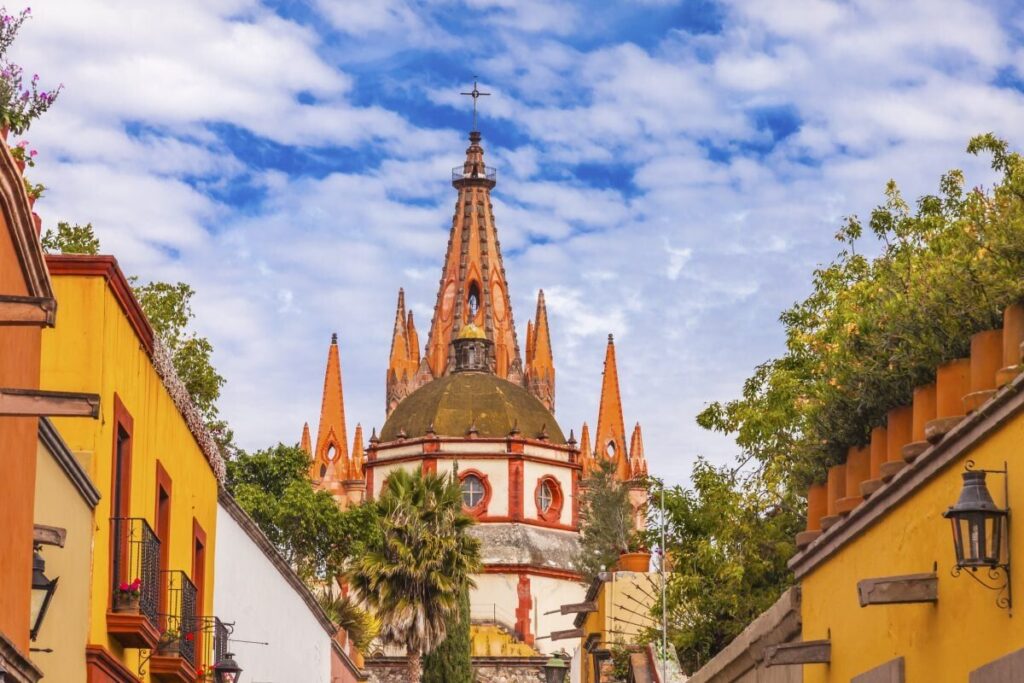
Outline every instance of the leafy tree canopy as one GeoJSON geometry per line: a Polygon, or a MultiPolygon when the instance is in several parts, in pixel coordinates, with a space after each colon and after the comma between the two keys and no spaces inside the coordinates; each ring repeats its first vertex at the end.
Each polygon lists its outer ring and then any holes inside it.
{"type": "Polygon", "coordinates": [[[641,536],[634,531],[633,512],[627,487],[615,478],[615,462],[607,458],[600,458],[594,470],[583,483],[580,494],[580,551],[575,561],[577,569],[582,575],[584,582],[589,583],[602,571],[613,568],[620,554],[643,545],[641,536]]]}
{"type": "Polygon", "coordinates": [[[50,253],[96,255],[99,251],[100,243],[96,237],[91,223],[84,225],[73,225],[63,221],[58,223],[56,232],[49,228],[44,233],[41,240],[43,248],[50,253]]]}
{"type": "Polygon", "coordinates": [[[307,475],[308,455],[298,447],[279,445],[252,453],[239,453],[227,463],[227,488],[301,577],[313,585],[340,576],[349,561],[367,545],[378,540],[380,526],[375,505],[369,504],[351,507],[343,512],[327,491],[315,491],[307,475]]]}

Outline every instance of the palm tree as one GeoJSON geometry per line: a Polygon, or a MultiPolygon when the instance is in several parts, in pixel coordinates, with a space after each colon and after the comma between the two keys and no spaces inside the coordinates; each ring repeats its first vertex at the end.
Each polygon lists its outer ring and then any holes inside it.
{"type": "Polygon", "coordinates": [[[370,608],[380,622],[379,637],[384,644],[406,648],[409,681],[421,681],[422,656],[432,651],[446,636],[446,624],[458,617],[461,590],[472,585],[471,573],[479,569],[479,542],[466,533],[473,521],[462,512],[461,490],[456,476],[398,470],[390,474],[377,502],[383,532],[353,563],[347,579],[359,600],[370,608]]]}

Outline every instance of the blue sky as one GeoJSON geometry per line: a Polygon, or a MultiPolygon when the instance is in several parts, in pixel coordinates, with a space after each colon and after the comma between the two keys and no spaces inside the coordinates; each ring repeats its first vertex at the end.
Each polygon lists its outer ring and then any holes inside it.
{"type": "Polygon", "coordinates": [[[698,453],[725,463],[737,453],[730,439],[700,431],[693,418],[708,401],[735,397],[754,367],[782,350],[781,310],[806,294],[812,269],[835,253],[832,237],[846,215],[869,213],[890,177],[911,197],[934,190],[943,170],[962,166],[974,185],[992,181],[984,162],[963,154],[970,135],[992,130],[1018,144],[1024,139],[1024,23],[1011,4],[966,1],[654,0],[615,3],[550,0],[175,0],[47,0],[35,6],[14,54],[27,70],[66,87],[56,107],[26,136],[41,155],[31,177],[50,189],[37,207],[45,222],[90,222],[127,271],[149,279],[187,280],[197,289],[195,327],[215,342],[215,362],[228,380],[221,406],[245,448],[298,439],[303,422],[316,420],[330,332],[339,332],[350,433],[358,421],[368,430],[383,423],[384,378],[397,289],[404,287],[425,340],[455,199],[448,173],[463,157],[471,117],[466,91],[475,74],[491,96],[480,101],[486,159],[500,172],[494,203],[521,340],[539,288],[547,293],[558,377],[557,416],[564,430],[595,422],[605,335],[615,333],[626,422],[642,422],[651,469],[681,483],[698,453]]]}

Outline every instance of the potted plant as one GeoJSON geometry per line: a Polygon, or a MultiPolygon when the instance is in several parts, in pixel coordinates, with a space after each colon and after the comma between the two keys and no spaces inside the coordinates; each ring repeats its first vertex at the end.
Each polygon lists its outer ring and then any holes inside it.
{"type": "Polygon", "coordinates": [[[651,552],[647,549],[643,533],[638,532],[631,534],[624,552],[621,552],[617,563],[617,569],[621,571],[644,572],[649,572],[651,552]]]}
{"type": "Polygon", "coordinates": [[[23,178],[23,181],[29,201],[30,207],[34,206],[35,201],[43,194],[46,188],[43,184],[35,184],[30,182],[27,178],[23,178]]]}
{"type": "Polygon", "coordinates": [[[162,655],[176,656],[180,656],[181,634],[177,628],[169,627],[162,635],[157,647],[158,653],[162,655]]]}
{"type": "Polygon", "coordinates": [[[35,163],[34,159],[37,155],[37,151],[28,149],[29,141],[23,140],[16,145],[9,147],[12,156],[22,173],[26,167],[34,167],[35,163]]]}
{"type": "Polygon", "coordinates": [[[126,612],[131,613],[138,613],[140,609],[141,589],[142,582],[140,578],[135,578],[131,583],[122,582],[115,591],[113,605],[113,611],[120,613],[126,612]]]}

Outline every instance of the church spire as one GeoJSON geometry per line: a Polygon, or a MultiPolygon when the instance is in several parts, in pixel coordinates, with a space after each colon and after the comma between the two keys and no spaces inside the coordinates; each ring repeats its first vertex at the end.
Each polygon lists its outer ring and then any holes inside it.
{"type": "Polygon", "coordinates": [[[582,469],[581,475],[584,479],[590,476],[594,468],[594,454],[591,443],[590,432],[588,424],[584,422],[582,427],[579,448],[579,458],[582,469]]]}
{"type": "Polygon", "coordinates": [[[545,300],[543,290],[539,290],[535,320],[535,326],[532,321],[528,324],[527,355],[527,365],[526,369],[527,387],[550,411],[554,412],[555,396],[555,372],[545,300]]]}
{"type": "Polygon", "coordinates": [[[348,450],[343,398],[341,366],[336,332],[332,337],[328,353],[318,434],[313,458],[310,469],[311,478],[318,481],[324,478],[330,464],[342,463],[331,469],[345,471],[348,460],[348,450]]]}
{"type": "Polygon", "coordinates": [[[614,459],[616,464],[616,477],[623,481],[631,479],[626,445],[624,421],[622,411],[613,335],[609,334],[605,357],[599,413],[595,440],[596,456],[614,459]]]}
{"type": "Polygon", "coordinates": [[[355,431],[348,478],[350,480],[360,480],[364,478],[363,468],[365,460],[365,455],[363,439],[363,433],[361,424],[357,424],[355,431]]]}
{"type": "Polygon", "coordinates": [[[648,473],[647,463],[645,458],[643,444],[641,427],[639,422],[637,422],[633,431],[630,442],[629,458],[631,478],[638,479],[645,477],[648,473]]]}
{"type": "Polygon", "coordinates": [[[411,311],[406,312],[404,290],[399,289],[394,327],[386,381],[386,415],[390,414],[398,404],[402,400],[418,386],[415,379],[419,363],[418,339],[411,311]]]}
{"type": "Polygon", "coordinates": [[[432,377],[440,377],[451,371],[454,364],[452,343],[464,326],[471,323],[483,330],[486,338],[493,342],[492,350],[493,366],[498,376],[520,384],[523,380],[523,367],[516,335],[507,284],[492,209],[490,191],[496,184],[494,170],[484,165],[480,132],[472,131],[464,165],[454,169],[452,183],[458,192],[448,245],[426,347],[425,360],[432,377]]]}
{"type": "Polygon", "coordinates": [[[311,459],[313,454],[309,427],[309,423],[305,421],[303,429],[299,448],[308,455],[311,459]]]}

